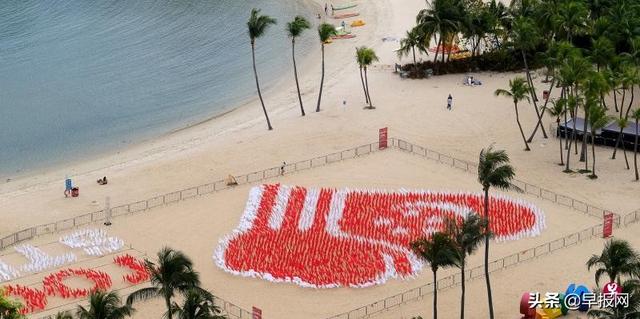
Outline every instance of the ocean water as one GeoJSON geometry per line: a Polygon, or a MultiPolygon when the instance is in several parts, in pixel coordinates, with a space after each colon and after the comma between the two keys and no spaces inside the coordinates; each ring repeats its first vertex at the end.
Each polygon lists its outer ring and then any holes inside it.
{"type": "MultiPolygon", "coordinates": [[[[251,51],[245,24],[252,7],[261,8],[263,13],[279,19],[257,43],[257,60],[262,89],[268,89],[280,76],[292,76],[290,43],[284,30],[285,23],[299,13],[315,23],[313,6],[300,0],[1,0],[0,5],[0,176],[1,180],[51,166],[80,161],[93,155],[114,153],[125,146],[187,126],[225,111],[256,94],[251,65],[251,51]]],[[[316,31],[310,30],[295,44],[299,60],[311,50],[317,49],[316,31]]]]}

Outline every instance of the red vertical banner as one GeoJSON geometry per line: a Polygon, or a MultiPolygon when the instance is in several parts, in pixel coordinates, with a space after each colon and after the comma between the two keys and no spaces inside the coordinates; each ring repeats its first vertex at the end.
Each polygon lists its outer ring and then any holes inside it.
{"type": "Polygon", "coordinates": [[[607,238],[611,236],[612,235],[613,227],[613,213],[611,212],[606,212],[604,213],[603,224],[603,238],[607,238]]]}
{"type": "Polygon", "coordinates": [[[255,319],[262,319],[262,311],[261,309],[254,306],[253,305],[252,312],[252,318],[255,319]]]}
{"type": "Polygon", "coordinates": [[[379,149],[386,149],[388,145],[388,128],[386,127],[379,129],[379,149]]]}

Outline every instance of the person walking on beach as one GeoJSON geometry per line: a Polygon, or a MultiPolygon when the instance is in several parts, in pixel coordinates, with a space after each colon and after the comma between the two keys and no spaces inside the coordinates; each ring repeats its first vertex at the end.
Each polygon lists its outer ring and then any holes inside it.
{"type": "Polygon", "coordinates": [[[452,96],[453,95],[449,94],[447,100],[447,109],[450,110],[451,110],[452,106],[452,96]]]}
{"type": "Polygon", "coordinates": [[[329,14],[328,13],[328,6],[326,2],[324,7],[325,15],[329,14]]]}

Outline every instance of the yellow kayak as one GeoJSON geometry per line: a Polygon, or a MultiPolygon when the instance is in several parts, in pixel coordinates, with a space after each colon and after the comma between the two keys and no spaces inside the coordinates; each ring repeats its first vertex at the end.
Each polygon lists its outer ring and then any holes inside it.
{"type": "Polygon", "coordinates": [[[351,23],[351,27],[358,27],[366,25],[364,24],[366,23],[362,20],[356,20],[351,23]]]}

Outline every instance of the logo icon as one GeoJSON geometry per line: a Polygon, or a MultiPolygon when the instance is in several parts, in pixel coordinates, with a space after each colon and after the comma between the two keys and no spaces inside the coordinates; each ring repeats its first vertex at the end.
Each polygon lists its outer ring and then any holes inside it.
{"type": "MultiPolygon", "coordinates": [[[[483,213],[484,203],[483,195],[478,193],[457,193],[403,190],[395,192],[340,189],[294,187],[277,184],[268,184],[252,188],[238,227],[230,234],[222,238],[214,254],[215,263],[225,271],[241,276],[262,278],[274,282],[292,282],[306,287],[327,288],[343,286],[362,287],[383,283],[390,278],[409,278],[421,271],[422,263],[410,248],[411,242],[443,229],[446,218],[462,219],[472,212],[483,213]]],[[[545,226],[543,213],[531,204],[503,197],[490,197],[489,213],[491,221],[491,230],[498,240],[509,240],[538,235],[545,226]]]]}

